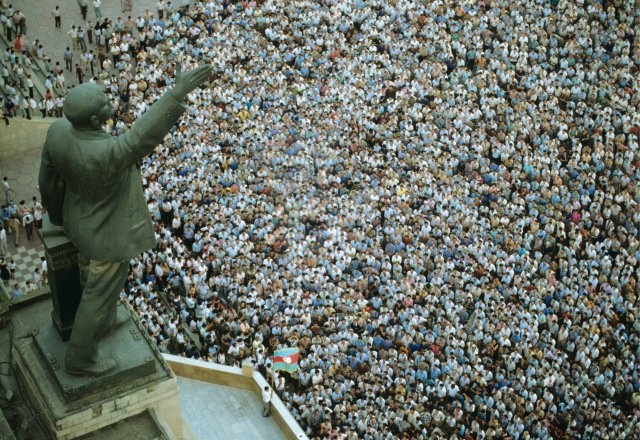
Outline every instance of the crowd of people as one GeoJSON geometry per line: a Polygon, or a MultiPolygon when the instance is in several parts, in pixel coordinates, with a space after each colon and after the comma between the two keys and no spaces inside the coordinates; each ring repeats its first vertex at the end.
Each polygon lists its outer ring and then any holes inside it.
{"type": "Polygon", "coordinates": [[[96,78],[111,95],[118,114],[107,129],[120,134],[172,83],[176,69],[211,62],[215,69],[209,84],[191,95],[187,115],[141,167],[149,210],[157,221],[158,247],[134,260],[125,293],[162,351],[233,365],[250,358],[270,379],[283,401],[313,438],[378,439],[405,438],[635,438],[640,432],[640,363],[638,303],[640,169],[638,91],[640,9],[631,1],[384,0],[208,1],[178,7],[163,3],[162,10],[112,23],[96,78]],[[299,347],[301,369],[293,375],[274,372],[269,361],[275,348],[299,347]]]}

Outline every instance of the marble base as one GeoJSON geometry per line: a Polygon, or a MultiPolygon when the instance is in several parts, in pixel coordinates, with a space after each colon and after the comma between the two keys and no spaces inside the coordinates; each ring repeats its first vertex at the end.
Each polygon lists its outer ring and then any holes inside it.
{"type": "Polygon", "coordinates": [[[134,416],[146,413],[151,414],[163,433],[162,438],[173,439],[184,439],[177,383],[175,376],[155,347],[149,343],[138,323],[132,319],[130,323],[121,327],[105,342],[112,350],[119,364],[117,370],[103,377],[95,378],[68,375],[64,369],[64,356],[66,352],[66,343],[62,342],[58,333],[52,324],[43,325],[32,337],[18,340],[13,347],[13,360],[17,379],[24,398],[29,402],[41,424],[53,439],[72,439],[80,437],[87,437],[117,423],[125,423],[134,416]]]}

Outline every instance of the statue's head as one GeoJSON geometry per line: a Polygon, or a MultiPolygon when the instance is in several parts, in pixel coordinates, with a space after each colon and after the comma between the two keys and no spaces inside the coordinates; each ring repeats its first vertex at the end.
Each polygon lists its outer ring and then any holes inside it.
{"type": "Polygon", "coordinates": [[[83,130],[100,130],[104,123],[106,121],[113,116],[113,108],[110,101],[104,93],[101,87],[94,83],[83,83],[73,88],[68,94],[64,102],[63,110],[66,117],[76,129],[83,130]]]}

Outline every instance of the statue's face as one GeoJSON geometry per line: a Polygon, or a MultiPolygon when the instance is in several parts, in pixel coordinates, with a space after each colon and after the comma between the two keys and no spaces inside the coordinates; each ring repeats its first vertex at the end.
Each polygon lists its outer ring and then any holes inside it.
{"type": "Polygon", "coordinates": [[[103,94],[101,94],[100,99],[103,103],[96,114],[100,124],[101,125],[109,119],[114,115],[114,110],[110,100],[103,94]]]}
{"type": "Polygon", "coordinates": [[[83,83],[72,89],[64,102],[64,111],[66,116],[76,129],[85,130],[100,130],[104,123],[113,116],[114,111],[110,101],[98,85],[91,83],[83,83]]]}

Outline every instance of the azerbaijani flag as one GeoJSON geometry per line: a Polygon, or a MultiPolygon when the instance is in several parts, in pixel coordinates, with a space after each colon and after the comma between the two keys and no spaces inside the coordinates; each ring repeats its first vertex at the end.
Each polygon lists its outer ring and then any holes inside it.
{"type": "Polygon", "coordinates": [[[283,370],[290,373],[295,372],[298,368],[297,364],[299,357],[299,352],[298,348],[283,348],[274,352],[273,361],[274,364],[273,369],[275,371],[281,371],[283,370]]]}

